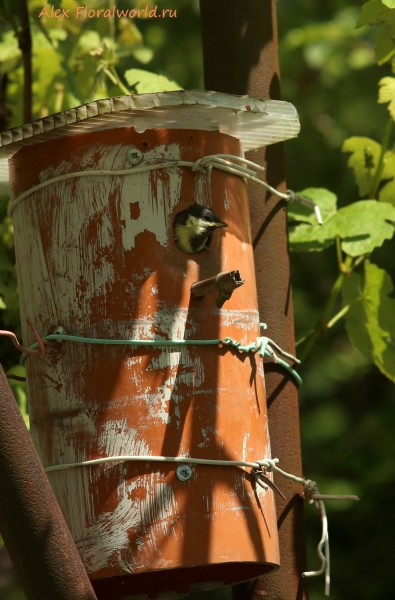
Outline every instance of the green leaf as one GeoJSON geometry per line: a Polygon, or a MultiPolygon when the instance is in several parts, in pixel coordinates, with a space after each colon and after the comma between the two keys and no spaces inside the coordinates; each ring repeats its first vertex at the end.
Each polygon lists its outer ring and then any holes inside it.
{"type": "Polygon", "coordinates": [[[395,180],[393,180],[384,185],[383,188],[380,190],[379,195],[379,201],[389,203],[395,206],[395,180]]]}
{"type": "Polygon", "coordinates": [[[380,66],[392,58],[395,53],[395,45],[391,39],[383,33],[384,32],[379,31],[374,40],[374,47],[376,59],[380,66]]]}
{"type": "Polygon", "coordinates": [[[357,28],[367,24],[372,25],[378,25],[384,34],[388,37],[394,37],[395,29],[395,11],[385,5],[379,0],[370,0],[362,6],[361,12],[357,20],[356,27],[357,28]]]}
{"type": "Polygon", "coordinates": [[[379,82],[379,94],[378,103],[384,103],[389,102],[388,110],[395,121],[395,77],[383,77],[379,82]]]}
{"type": "Polygon", "coordinates": [[[363,137],[352,137],[345,140],[342,149],[343,152],[350,152],[351,154],[347,164],[354,172],[355,179],[358,186],[360,198],[366,196],[370,191],[381,151],[381,145],[369,138],[363,137]]]}
{"type": "Polygon", "coordinates": [[[395,8],[395,0],[382,0],[382,4],[390,8],[395,8]]]}
{"type": "Polygon", "coordinates": [[[306,251],[321,251],[332,244],[337,233],[337,227],[333,218],[336,214],[337,197],[331,192],[323,188],[309,188],[297,193],[306,197],[313,201],[319,206],[323,222],[322,226],[318,225],[316,218],[315,213],[307,208],[295,202],[288,206],[288,217],[291,222],[296,221],[301,222],[301,224],[289,227],[289,241],[291,251],[301,252],[306,251]],[[334,223],[336,228],[333,230],[334,223]]]}
{"type": "Polygon", "coordinates": [[[367,200],[359,201],[337,211],[336,206],[336,196],[327,190],[319,188],[310,188],[299,193],[312,200],[319,206],[322,213],[323,225],[319,226],[316,221],[314,213],[309,213],[308,209],[294,203],[289,206],[288,218],[292,222],[296,221],[300,223],[289,227],[289,239],[291,251],[301,252],[306,251],[320,251],[330,246],[338,235],[342,240],[342,250],[350,256],[355,257],[372,252],[374,248],[381,246],[386,239],[390,239],[394,236],[395,212],[395,207],[388,203],[374,200],[367,200]]]}
{"type": "Polygon", "coordinates": [[[137,94],[144,93],[161,92],[165,91],[178,90],[182,89],[180,85],[164,76],[140,69],[130,69],[123,73],[128,85],[136,89],[137,94]]]}
{"type": "MultiPolygon", "coordinates": [[[[354,271],[349,276],[344,278],[342,288],[342,294],[343,306],[351,305],[345,316],[346,328],[352,345],[362,353],[368,359],[373,360],[373,346],[366,323],[366,315],[365,308],[362,301],[363,297],[363,277],[354,271]]],[[[365,263],[369,262],[366,259],[365,263]]]]}
{"type": "Polygon", "coordinates": [[[138,47],[133,50],[133,55],[140,63],[144,64],[148,64],[152,59],[154,55],[154,53],[151,48],[145,47],[138,47]]]}
{"type": "MultiPolygon", "coordinates": [[[[300,192],[297,193],[315,202],[320,208],[322,218],[325,220],[336,212],[337,202],[337,196],[325,188],[307,188],[300,192]]],[[[302,221],[307,222],[312,224],[316,223],[316,217],[314,211],[296,202],[288,204],[288,218],[291,220],[302,221]]]]}
{"type": "Polygon", "coordinates": [[[395,231],[394,227],[395,221],[395,207],[385,202],[379,202],[375,200],[365,200],[356,202],[338,211],[337,217],[338,234],[342,239],[342,250],[350,256],[354,257],[370,253],[377,247],[381,246],[386,239],[391,239],[395,231]],[[390,223],[387,221],[393,221],[394,223],[390,223]]]}
{"type": "Polygon", "coordinates": [[[391,279],[387,272],[366,260],[363,278],[354,272],[344,280],[342,291],[344,306],[351,304],[346,316],[346,327],[352,344],[366,356],[372,360],[384,375],[395,382],[395,300],[388,295],[394,291],[391,279]]]}
{"type": "Polygon", "coordinates": [[[379,192],[378,197],[381,202],[386,202],[391,204],[395,206],[395,153],[392,151],[387,151],[385,155],[383,163],[383,171],[381,177],[381,181],[386,182],[382,186],[379,192]]]}
{"type": "Polygon", "coordinates": [[[21,52],[18,46],[17,40],[13,31],[9,31],[4,33],[2,37],[2,42],[0,42],[0,76],[11,71],[17,66],[21,56],[21,52]]]}

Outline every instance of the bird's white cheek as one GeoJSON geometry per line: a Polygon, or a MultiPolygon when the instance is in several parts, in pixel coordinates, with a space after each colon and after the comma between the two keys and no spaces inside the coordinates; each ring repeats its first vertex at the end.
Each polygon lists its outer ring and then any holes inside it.
{"type": "Polygon", "coordinates": [[[199,219],[198,219],[192,215],[191,214],[186,224],[187,225],[189,229],[193,230],[194,234],[200,234],[206,231],[206,229],[205,225],[201,224],[199,219]]]}

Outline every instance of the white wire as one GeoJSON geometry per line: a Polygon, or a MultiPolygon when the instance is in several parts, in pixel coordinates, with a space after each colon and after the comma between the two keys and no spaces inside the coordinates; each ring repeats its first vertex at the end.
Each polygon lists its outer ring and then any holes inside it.
{"type": "MultiPolygon", "coordinates": [[[[301,577],[309,577],[318,576],[325,573],[325,595],[329,596],[330,582],[330,568],[328,522],[325,507],[323,502],[320,498],[326,496],[321,496],[318,492],[315,482],[313,482],[284,471],[277,466],[279,459],[273,459],[267,458],[253,462],[241,461],[199,459],[188,457],[170,457],[143,455],[135,456],[127,455],[101,458],[74,463],[69,463],[45,467],[45,472],[50,472],[85,466],[114,462],[138,461],[151,462],[162,462],[196,464],[215,466],[249,467],[255,470],[264,468],[268,471],[274,471],[289,479],[302,484],[305,490],[304,499],[309,502],[313,500],[322,522],[322,533],[320,541],[317,547],[317,551],[318,555],[321,560],[321,566],[320,570],[303,572],[301,577]]],[[[358,500],[357,496],[351,496],[330,496],[334,500],[358,500]]],[[[265,483],[260,481],[258,477],[254,481],[266,490],[268,487],[265,483]]]]}
{"type": "Polygon", "coordinates": [[[288,202],[296,201],[301,203],[315,211],[318,223],[322,225],[322,220],[319,207],[313,202],[296,194],[291,189],[284,193],[280,192],[265,182],[259,179],[256,172],[236,164],[235,161],[250,166],[259,171],[265,171],[264,167],[238,156],[223,154],[216,154],[203,157],[194,162],[186,161],[173,161],[169,160],[164,163],[160,163],[153,165],[145,165],[141,167],[133,167],[126,169],[114,171],[100,170],[91,170],[75,172],[62,175],[52,178],[35,186],[24,192],[12,201],[7,215],[11,216],[14,209],[20,202],[31,194],[47,186],[57,182],[80,177],[130,175],[161,169],[170,169],[176,167],[189,167],[194,171],[201,171],[206,172],[214,168],[236,175],[263,186],[272,193],[284,200],[288,202]]]}
{"type": "Polygon", "coordinates": [[[322,500],[315,501],[317,510],[321,517],[322,527],[322,533],[320,541],[317,547],[317,553],[321,560],[321,569],[314,571],[309,571],[302,573],[302,577],[309,577],[318,576],[325,573],[325,595],[329,597],[330,591],[330,560],[329,541],[328,524],[326,512],[324,504],[322,500]]]}
{"type": "Polygon", "coordinates": [[[84,461],[76,463],[69,463],[45,467],[45,471],[48,472],[83,466],[86,466],[117,461],[136,461],[159,462],[185,463],[211,465],[214,466],[241,466],[250,467],[254,469],[260,468],[264,466],[271,469],[279,459],[264,459],[260,461],[253,462],[241,461],[216,460],[202,459],[196,459],[188,457],[170,457],[143,455],[138,456],[122,456],[108,457],[84,461]]]}

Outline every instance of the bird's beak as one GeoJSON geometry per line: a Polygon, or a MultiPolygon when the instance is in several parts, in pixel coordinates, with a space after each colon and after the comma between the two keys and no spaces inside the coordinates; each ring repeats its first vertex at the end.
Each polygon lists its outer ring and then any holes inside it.
{"type": "Polygon", "coordinates": [[[222,228],[220,227],[225,227],[229,226],[225,223],[223,222],[218,222],[214,223],[209,224],[213,227],[222,228]]]}

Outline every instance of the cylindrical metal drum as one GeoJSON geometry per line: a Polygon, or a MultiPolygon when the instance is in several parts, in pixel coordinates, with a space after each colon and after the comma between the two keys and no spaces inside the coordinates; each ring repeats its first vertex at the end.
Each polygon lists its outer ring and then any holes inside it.
{"type": "MultiPolygon", "coordinates": [[[[13,214],[24,344],[35,342],[25,320],[29,316],[43,337],[54,325],[63,327],[69,335],[116,340],[222,340],[228,336],[247,345],[260,335],[245,179],[216,169],[209,173],[178,167],[135,173],[133,169],[174,160],[193,161],[215,153],[243,156],[240,141],[220,132],[183,129],[149,129],[140,134],[130,126],[56,139],[20,149],[10,160],[12,198],[47,180],[82,171],[114,171],[110,174],[59,179],[25,197],[13,210],[13,214]],[[195,203],[211,207],[228,226],[214,233],[209,249],[197,255],[184,254],[174,243],[173,223],[176,215],[195,203]],[[237,268],[245,282],[220,309],[214,293],[198,299],[190,295],[191,284],[237,268]],[[132,147],[143,153],[141,163],[130,163],[132,147]],[[129,174],[116,174],[128,168],[129,174]]],[[[45,467],[115,456],[153,456],[252,461],[270,457],[263,368],[260,356],[218,345],[156,347],[65,342],[47,350],[46,358],[30,355],[26,361],[32,436],[45,467]]],[[[256,486],[248,468],[191,464],[192,478],[181,482],[176,475],[176,463],[142,460],[138,462],[118,461],[53,471],[48,475],[99,598],[178,598],[189,591],[225,585],[260,576],[278,566],[279,555],[273,491],[256,486]]]]}

